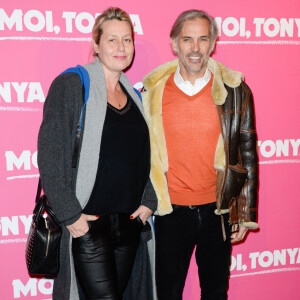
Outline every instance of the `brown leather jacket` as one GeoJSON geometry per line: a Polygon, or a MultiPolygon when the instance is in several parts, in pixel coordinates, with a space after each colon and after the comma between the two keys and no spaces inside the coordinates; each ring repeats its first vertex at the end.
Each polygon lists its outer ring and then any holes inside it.
{"type": "MultiPolygon", "coordinates": [[[[222,134],[221,133],[215,153],[215,161],[214,166],[217,172],[217,186],[216,190],[217,206],[216,214],[230,213],[230,223],[236,223],[254,229],[258,227],[256,221],[257,193],[257,166],[256,137],[252,94],[250,89],[243,81],[243,75],[239,72],[228,69],[220,63],[210,58],[208,62],[208,68],[213,74],[212,97],[218,109],[222,134]]],[[[158,199],[157,215],[163,215],[173,212],[167,186],[166,174],[168,170],[168,158],[162,118],[162,98],[165,85],[171,74],[175,72],[178,64],[178,58],[160,66],[147,75],[143,80],[145,91],[142,96],[145,114],[149,126],[151,149],[151,172],[150,177],[158,199]]]]}

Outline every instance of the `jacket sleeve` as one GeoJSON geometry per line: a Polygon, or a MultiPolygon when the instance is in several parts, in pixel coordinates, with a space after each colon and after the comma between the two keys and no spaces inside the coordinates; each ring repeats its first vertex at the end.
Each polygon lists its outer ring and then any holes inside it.
{"type": "Polygon", "coordinates": [[[44,191],[47,196],[49,204],[52,208],[59,222],[65,225],[69,225],[75,222],[80,217],[82,209],[72,186],[72,177],[73,171],[71,165],[73,149],[74,124],[74,116],[76,95],[81,95],[80,89],[82,89],[79,76],[74,74],[61,75],[55,79],[51,86],[47,97],[44,106],[43,120],[40,129],[38,139],[38,162],[41,180],[44,191]]]}
{"type": "Polygon", "coordinates": [[[156,194],[151,181],[150,178],[149,178],[147,183],[145,187],[144,194],[142,199],[141,204],[147,207],[153,211],[153,212],[156,211],[157,207],[157,202],[158,202],[156,194]]]}
{"type": "Polygon", "coordinates": [[[257,139],[255,127],[254,106],[252,93],[249,87],[242,81],[243,95],[244,99],[241,119],[240,134],[240,145],[239,147],[242,164],[248,171],[247,180],[243,188],[239,198],[238,209],[238,217],[240,225],[253,229],[258,228],[257,219],[257,199],[258,177],[258,168],[257,145],[257,139]]]}

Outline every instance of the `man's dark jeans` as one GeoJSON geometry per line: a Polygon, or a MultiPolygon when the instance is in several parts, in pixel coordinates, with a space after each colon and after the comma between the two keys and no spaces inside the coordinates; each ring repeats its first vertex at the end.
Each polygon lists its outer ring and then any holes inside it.
{"type": "Polygon", "coordinates": [[[228,221],[228,214],[224,214],[224,221],[227,239],[224,243],[222,231],[221,217],[215,214],[216,202],[208,204],[193,207],[173,205],[174,212],[168,215],[155,217],[156,245],[156,273],[158,300],[181,300],[190,261],[193,251],[196,245],[196,253],[195,253],[201,289],[201,300],[223,300],[227,299],[227,294],[230,259],[231,248],[230,235],[230,227],[228,221]]]}

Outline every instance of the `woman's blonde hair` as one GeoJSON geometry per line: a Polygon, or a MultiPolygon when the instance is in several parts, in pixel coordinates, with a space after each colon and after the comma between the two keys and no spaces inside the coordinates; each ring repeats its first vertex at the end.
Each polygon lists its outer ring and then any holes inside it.
{"type": "MultiPolygon", "coordinates": [[[[127,22],[130,26],[132,34],[132,38],[134,38],[134,28],[131,20],[128,14],[123,10],[117,7],[110,7],[107,9],[100,15],[96,18],[95,23],[93,27],[92,34],[93,41],[98,45],[100,41],[101,36],[103,32],[102,24],[106,21],[112,20],[116,20],[123,21],[127,22]]],[[[94,57],[95,56],[96,56],[94,49],[92,53],[94,57]]]]}

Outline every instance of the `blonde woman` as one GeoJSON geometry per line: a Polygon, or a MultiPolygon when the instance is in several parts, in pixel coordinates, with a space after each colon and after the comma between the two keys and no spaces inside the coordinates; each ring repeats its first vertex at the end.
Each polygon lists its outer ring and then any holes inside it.
{"type": "MultiPolygon", "coordinates": [[[[64,231],[61,247],[61,263],[60,272],[54,283],[53,299],[79,299],[78,290],[84,294],[85,299],[122,299],[133,268],[140,240],[141,230],[145,231],[147,226],[151,233],[151,222],[146,223],[149,217],[156,208],[157,200],[149,179],[150,165],[150,148],[148,128],[145,121],[141,102],[138,95],[122,71],[131,64],[134,52],[133,33],[133,25],[127,13],[118,8],[109,8],[96,19],[93,31],[93,48],[94,62],[84,66],[90,82],[89,91],[83,90],[80,74],[66,72],[54,80],[45,103],[43,122],[39,131],[38,159],[42,184],[50,204],[63,227],[64,231]],[[89,93],[83,121],[83,131],[76,168],[72,168],[72,158],[74,150],[76,127],[83,105],[82,94],[89,93]]],[[[143,291],[151,298],[155,292],[143,291]]]]}

